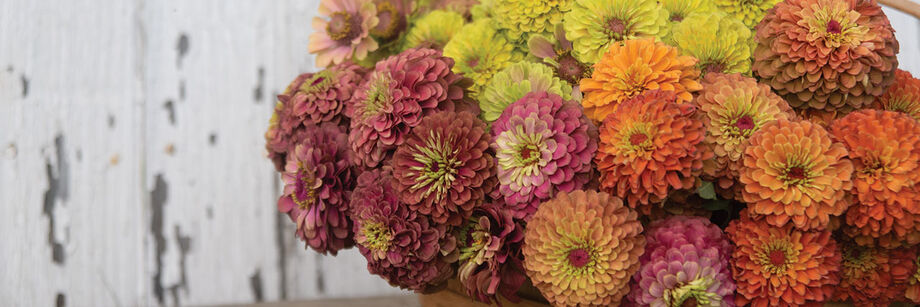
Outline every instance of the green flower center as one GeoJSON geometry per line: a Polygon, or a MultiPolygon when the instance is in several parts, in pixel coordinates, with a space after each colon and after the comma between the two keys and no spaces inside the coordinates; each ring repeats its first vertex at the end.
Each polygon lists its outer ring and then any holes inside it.
{"type": "Polygon", "coordinates": [[[354,15],[344,11],[340,11],[332,14],[326,27],[326,31],[330,38],[338,42],[343,43],[348,42],[356,38],[361,34],[362,26],[362,20],[360,16],[354,15]]]}
{"type": "Polygon", "coordinates": [[[890,111],[905,113],[915,118],[920,114],[916,114],[920,111],[920,97],[893,96],[888,100],[888,104],[886,105],[886,109],[890,111]]]}
{"type": "Polygon", "coordinates": [[[641,156],[646,156],[647,154],[655,149],[651,134],[648,132],[651,130],[646,123],[636,123],[634,126],[625,128],[621,133],[621,142],[619,147],[626,153],[629,153],[641,156]]]}
{"type": "Polygon", "coordinates": [[[369,221],[364,223],[361,231],[366,240],[363,244],[365,247],[373,251],[380,252],[384,252],[388,250],[392,237],[390,230],[385,224],[373,221],[369,221]]]}
{"type": "Polygon", "coordinates": [[[377,26],[369,31],[374,35],[385,40],[393,38],[406,26],[405,18],[393,4],[388,1],[385,1],[378,4],[377,7],[378,14],[377,15],[379,21],[377,26]]]}
{"type": "Polygon", "coordinates": [[[309,94],[321,93],[326,91],[333,86],[335,82],[333,73],[328,70],[324,70],[314,74],[311,78],[302,83],[298,91],[309,94]]]}
{"type": "Polygon", "coordinates": [[[666,306],[672,307],[711,306],[713,302],[719,302],[723,299],[717,294],[706,291],[715,281],[710,278],[698,278],[690,282],[681,285],[673,289],[665,289],[663,296],[666,306]]]}
{"type": "Polygon", "coordinates": [[[372,82],[367,92],[367,96],[363,103],[363,110],[362,114],[365,118],[376,115],[387,108],[392,105],[393,101],[392,93],[390,91],[390,82],[388,76],[379,75],[375,75],[375,78],[371,82],[372,82]]]}
{"type": "Polygon", "coordinates": [[[292,200],[298,205],[300,209],[305,210],[316,202],[316,187],[317,181],[312,170],[313,169],[308,169],[301,163],[296,176],[296,181],[295,188],[291,195],[292,200]]]}
{"type": "Polygon", "coordinates": [[[756,262],[761,265],[764,271],[770,272],[773,274],[784,274],[788,268],[790,263],[798,256],[799,251],[795,249],[789,241],[780,239],[775,239],[763,246],[757,254],[756,262]]]}
{"type": "Polygon", "coordinates": [[[424,189],[423,197],[427,197],[434,193],[436,202],[440,202],[447,194],[456,178],[458,168],[463,164],[456,156],[458,151],[451,146],[452,141],[442,137],[440,133],[432,131],[427,139],[425,144],[416,146],[413,156],[414,160],[424,165],[420,167],[412,167],[411,169],[419,173],[411,190],[414,191],[424,189]]]}
{"type": "MultiPolygon", "coordinates": [[[[488,245],[491,240],[491,234],[480,226],[479,222],[479,218],[474,216],[470,218],[465,226],[460,231],[457,239],[462,245],[460,249],[460,260],[463,261],[477,257],[480,253],[488,245]]],[[[479,262],[485,259],[478,259],[479,262]]]]}
{"type": "Polygon", "coordinates": [[[858,171],[861,173],[873,177],[880,177],[890,172],[892,168],[883,161],[878,157],[867,157],[862,160],[865,161],[863,167],[858,171]]]}

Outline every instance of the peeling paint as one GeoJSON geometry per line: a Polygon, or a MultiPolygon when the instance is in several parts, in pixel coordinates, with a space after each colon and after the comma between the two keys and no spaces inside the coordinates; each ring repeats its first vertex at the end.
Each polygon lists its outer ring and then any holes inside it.
{"type": "Polygon", "coordinates": [[[52,261],[58,265],[63,265],[65,261],[65,251],[61,239],[57,237],[56,224],[55,206],[59,201],[63,202],[68,199],[68,191],[69,169],[65,155],[64,146],[64,137],[58,133],[54,140],[54,146],[57,164],[54,168],[50,160],[46,160],[46,174],[48,182],[48,187],[43,196],[43,214],[49,219],[47,241],[52,250],[52,261]]]}
{"type": "Polygon", "coordinates": [[[264,301],[263,290],[263,284],[261,276],[261,270],[257,268],[255,272],[249,278],[249,282],[251,291],[256,302],[260,302],[264,301]]]}
{"type": "Polygon", "coordinates": [[[182,62],[184,58],[188,53],[190,46],[190,41],[188,36],[184,33],[180,33],[180,35],[177,40],[176,46],[177,58],[177,68],[182,68],[182,62]]]}
{"type": "Polygon", "coordinates": [[[180,306],[179,290],[182,289],[187,297],[189,295],[189,291],[187,279],[186,259],[191,249],[191,238],[182,234],[181,229],[178,225],[174,225],[174,231],[176,243],[179,248],[180,281],[177,283],[170,286],[169,289],[171,295],[173,299],[173,306],[180,306]]]}
{"type": "MultiPolygon", "coordinates": [[[[278,211],[275,211],[275,240],[278,257],[276,265],[279,273],[280,295],[280,300],[285,300],[288,298],[287,287],[287,260],[286,241],[284,235],[284,227],[285,215],[278,211]]],[[[279,176],[275,175],[272,178],[273,191],[278,192],[280,188],[280,181],[279,176]]]]}
{"type": "Polygon", "coordinates": [[[324,295],[326,291],[325,279],[324,275],[323,266],[323,255],[319,253],[315,253],[315,263],[317,263],[315,275],[316,279],[317,291],[319,295],[324,295]]]}
{"type": "Polygon", "coordinates": [[[116,124],[116,119],[113,114],[109,114],[107,118],[107,124],[110,129],[114,129],[116,124]]]}
{"type": "Polygon", "coordinates": [[[179,99],[181,100],[185,100],[186,94],[186,87],[185,80],[180,80],[178,87],[179,99]]]}
{"type": "Polygon", "coordinates": [[[164,102],[163,107],[167,111],[168,115],[168,118],[171,125],[175,125],[176,123],[176,119],[174,102],[172,100],[168,100],[164,102]]]}
{"type": "Polygon", "coordinates": [[[264,77],[265,73],[264,68],[260,66],[257,71],[257,83],[253,91],[253,97],[254,101],[258,104],[262,101],[263,97],[264,77]]]}
{"type": "Polygon", "coordinates": [[[20,76],[20,80],[22,85],[22,97],[25,98],[28,96],[29,90],[29,84],[30,82],[28,78],[23,74],[20,76]]]}
{"type": "Polygon", "coordinates": [[[216,145],[217,141],[217,136],[216,132],[213,132],[209,135],[208,140],[209,144],[212,146],[216,145]]]}
{"type": "Polygon", "coordinates": [[[55,299],[55,306],[58,307],[66,307],[66,298],[65,294],[61,293],[57,293],[55,299]]]}
{"type": "Polygon", "coordinates": [[[163,255],[166,250],[166,240],[163,233],[164,215],[164,208],[168,195],[168,184],[163,178],[163,174],[156,174],[154,188],[150,192],[151,216],[150,231],[154,241],[155,267],[155,272],[153,278],[153,292],[157,300],[161,305],[164,304],[164,288],[162,283],[163,263],[163,255]]]}

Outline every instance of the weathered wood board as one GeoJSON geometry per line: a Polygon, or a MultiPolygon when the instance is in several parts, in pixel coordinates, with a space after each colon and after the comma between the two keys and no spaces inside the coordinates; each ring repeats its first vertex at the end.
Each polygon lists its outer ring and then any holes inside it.
{"type": "MultiPolygon", "coordinates": [[[[130,1],[75,0],[69,1],[0,0],[0,286],[0,306],[102,306],[234,304],[273,300],[405,294],[366,272],[364,259],[353,249],[334,258],[309,252],[292,237],[293,225],[274,208],[280,184],[264,154],[262,136],[277,92],[298,73],[315,69],[306,50],[310,22],[319,1],[198,0],[130,1]]],[[[901,67],[920,76],[920,22],[910,16],[887,10],[901,42],[901,67]]]]}

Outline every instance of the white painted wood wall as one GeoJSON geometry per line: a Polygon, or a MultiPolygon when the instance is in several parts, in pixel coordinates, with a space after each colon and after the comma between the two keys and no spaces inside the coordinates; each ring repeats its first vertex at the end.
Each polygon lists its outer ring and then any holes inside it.
{"type": "MultiPolygon", "coordinates": [[[[366,273],[363,258],[353,249],[333,258],[307,251],[292,237],[293,225],[275,211],[279,182],[263,152],[263,135],[276,93],[297,74],[315,68],[305,50],[317,0],[174,0],[154,1],[132,0],[1,0],[0,5],[0,306],[56,306],[193,305],[405,293],[366,273]]],[[[889,12],[901,44],[901,66],[920,76],[920,24],[910,16],[889,12]]]]}

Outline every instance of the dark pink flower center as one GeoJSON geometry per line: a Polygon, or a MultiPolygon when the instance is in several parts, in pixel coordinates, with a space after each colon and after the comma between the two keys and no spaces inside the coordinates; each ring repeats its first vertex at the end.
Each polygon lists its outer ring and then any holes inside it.
{"type": "Polygon", "coordinates": [[[525,160],[528,160],[532,158],[534,154],[535,150],[529,146],[525,146],[521,151],[521,158],[525,160]]]}
{"type": "Polygon", "coordinates": [[[831,20],[827,22],[826,27],[826,32],[834,34],[840,34],[842,31],[842,27],[840,23],[835,20],[831,20]]]}
{"type": "Polygon", "coordinates": [[[348,12],[340,11],[332,14],[326,28],[327,33],[332,39],[341,43],[348,42],[358,37],[362,31],[362,21],[360,16],[352,15],[348,12]]]}
{"type": "Polygon", "coordinates": [[[713,73],[713,72],[717,73],[724,72],[725,70],[725,65],[721,63],[711,63],[704,65],[706,66],[702,68],[705,73],[713,73]]]}
{"type": "Polygon", "coordinates": [[[739,129],[743,131],[753,129],[755,125],[754,124],[753,120],[750,116],[746,115],[745,115],[741,117],[735,122],[735,126],[739,129]]]}
{"type": "Polygon", "coordinates": [[[467,61],[467,65],[472,68],[475,68],[479,63],[479,59],[477,58],[472,58],[467,61]]]}
{"type": "Polygon", "coordinates": [[[569,252],[568,256],[569,264],[576,268],[581,268],[588,264],[590,260],[590,256],[587,251],[583,248],[577,248],[579,249],[574,249],[569,252]]]}
{"type": "Polygon", "coordinates": [[[648,140],[648,136],[646,134],[640,133],[635,133],[630,136],[629,140],[632,145],[638,145],[648,140]]]}
{"type": "Polygon", "coordinates": [[[623,36],[626,31],[626,24],[621,20],[617,18],[611,18],[607,23],[606,30],[611,34],[617,37],[623,36]]]}
{"type": "Polygon", "coordinates": [[[786,262],[786,255],[784,251],[780,250],[774,250],[769,254],[769,258],[770,262],[773,266],[780,266],[785,264],[786,262]]]}
{"type": "Polygon", "coordinates": [[[321,83],[325,80],[325,78],[320,76],[320,77],[315,78],[311,84],[311,86],[315,86],[321,83]]]}
{"type": "Polygon", "coordinates": [[[302,168],[298,171],[297,175],[295,187],[293,194],[291,195],[294,201],[301,209],[305,209],[314,202],[314,199],[316,195],[314,188],[316,181],[310,172],[304,168],[302,168]]]}
{"type": "Polygon", "coordinates": [[[678,22],[682,21],[684,18],[684,17],[678,14],[675,14],[670,17],[670,19],[671,21],[678,22]]]}
{"type": "Polygon", "coordinates": [[[695,297],[692,297],[692,296],[683,301],[683,303],[679,306],[684,307],[696,307],[698,306],[698,302],[695,297]]]}
{"type": "Polygon", "coordinates": [[[405,27],[405,19],[396,7],[388,1],[385,1],[378,4],[377,7],[378,14],[377,15],[379,21],[376,27],[370,32],[374,35],[384,39],[389,39],[394,37],[405,27]]]}
{"type": "Polygon", "coordinates": [[[571,84],[576,85],[583,77],[587,67],[574,58],[568,51],[567,53],[560,55],[556,60],[559,65],[556,71],[557,75],[562,79],[567,81],[571,84]]]}
{"type": "Polygon", "coordinates": [[[792,167],[787,171],[786,175],[792,179],[800,180],[805,178],[805,172],[803,168],[801,167],[792,167]]]}

